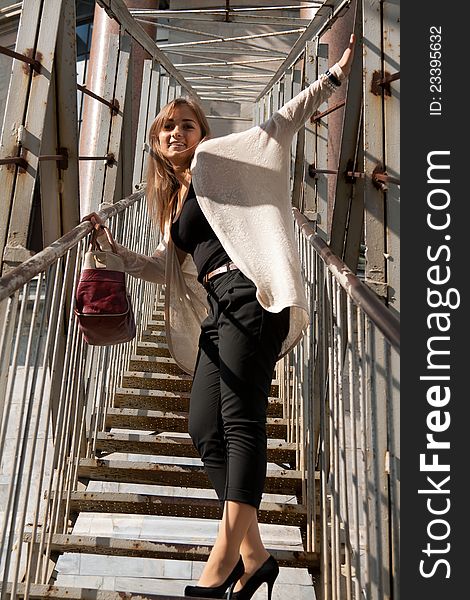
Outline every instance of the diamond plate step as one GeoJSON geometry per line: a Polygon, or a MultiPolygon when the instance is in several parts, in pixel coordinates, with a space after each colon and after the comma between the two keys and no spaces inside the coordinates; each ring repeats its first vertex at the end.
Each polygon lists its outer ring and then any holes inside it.
{"type": "Polygon", "coordinates": [[[150,373],[134,371],[125,371],[123,375],[122,387],[131,388],[149,389],[171,391],[182,391],[187,392],[191,389],[192,377],[186,374],[177,375],[162,373],[150,373]]]}
{"type": "MultiPolygon", "coordinates": [[[[52,534],[51,547],[52,552],[65,553],[78,553],[162,559],[171,559],[206,562],[212,546],[175,543],[164,543],[156,541],[142,540],[96,536],[65,534],[52,534]]],[[[268,548],[268,552],[274,556],[280,566],[300,568],[319,568],[319,557],[317,553],[308,553],[303,551],[268,548]]],[[[25,534],[23,538],[25,542],[30,542],[32,538],[31,534],[25,534]]],[[[39,535],[35,538],[39,544],[41,539],[39,535]]]]}
{"type": "MultiPolygon", "coordinates": [[[[117,591],[110,591],[98,589],[66,587],[55,586],[51,585],[31,584],[26,588],[25,584],[19,584],[16,588],[14,599],[29,597],[28,598],[34,600],[42,598],[51,598],[57,600],[126,600],[130,599],[139,600],[184,600],[184,596],[146,594],[117,591]]],[[[9,599],[12,598],[11,591],[12,585],[7,583],[4,597],[9,599]]],[[[2,585],[0,582],[0,592],[2,592],[2,585]]],[[[205,600],[201,598],[198,600],[205,600]]]]}
{"type": "Polygon", "coordinates": [[[132,355],[130,359],[129,366],[129,371],[148,372],[153,372],[168,373],[176,375],[185,375],[184,371],[179,367],[172,357],[156,356],[132,355]]]}
{"type": "MultiPolygon", "coordinates": [[[[161,464],[149,462],[139,462],[97,459],[81,459],[79,463],[78,474],[79,479],[86,480],[141,484],[163,485],[204,489],[212,489],[212,486],[203,467],[196,465],[181,465],[161,464]]],[[[294,495],[301,494],[302,482],[300,471],[280,470],[267,470],[265,492],[273,494],[285,494],[294,495]]]]}
{"type": "MultiPolygon", "coordinates": [[[[71,512],[77,515],[81,512],[113,513],[128,514],[144,514],[148,515],[216,519],[221,519],[221,507],[218,500],[206,498],[165,496],[127,493],[95,492],[71,492],[70,499],[67,493],[63,493],[63,501],[70,503],[71,512]]],[[[298,504],[266,502],[262,502],[259,509],[258,518],[260,523],[295,526],[305,528],[306,524],[306,507],[298,504]]]]}
{"type": "Polygon", "coordinates": [[[140,355],[154,356],[158,356],[171,357],[168,346],[166,343],[158,343],[139,341],[137,344],[137,354],[140,355]]]}
{"type": "MultiPolygon", "coordinates": [[[[151,411],[140,409],[110,408],[107,412],[105,419],[105,427],[109,429],[113,428],[172,432],[186,433],[188,430],[188,414],[185,412],[176,412],[151,411]]],[[[285,439],[287,432],[287,420],[278,418],[267,418],[267,437],[278,439],[285,439]]]]}
{"type": "MultiPolygon", "coordinates": [[[[129,408],[150,410],[177,411],[189,412],[189,404],[190,392],[175,392],[160,390],[147,390],[135,388],[117,388],[114,398],[114,407],[119,408],[129,408]]],[[[268,400],[268,405],[267,412],[268,416],[281,418],[283,414],[283,402],[277,398],[271,397],[268,400]]]]}
{"type": "MultiPolygon", "coordinates": [[[[157,373],[126,370],[123,375],[122,387],[129,388],[149,389],[171,391],[190,391],[192,382],[192,376],[184,373],[176,375],[167,373],[157,373]]],[[[273,381],[269,395],[271,397],[279,397],[279,385],[277,381],[273,381]]]]}
{"type": "MultiPolygon", "coordinates": [[[[141,434],[128,433],[98,432],[96,443],[96,450],[105,453],[111,453],[115,452],[141,454],[160,456],[169,456],[195,458],[199,456],[190,438],[173,438],[169,436],[141,434]]],[[[268,461],[273,463],[295,465],[296,457],[296,444],[278,441],[268,440],[268,461]]]]}
{"type": "Polygon", "coordinates": [[[143,331],[141,337],[141,341],[146,342],[150,342],[162,344],[166,343],[166,333],[163,327],[158,329],[154,330],[147,329],[143,331]]]}

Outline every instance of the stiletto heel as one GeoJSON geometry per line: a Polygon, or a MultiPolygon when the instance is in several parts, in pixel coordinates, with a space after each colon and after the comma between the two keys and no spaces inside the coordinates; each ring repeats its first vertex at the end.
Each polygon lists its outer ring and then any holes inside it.
{"type": "Polygon", "coordinates": [[[272,591],[274,583],[279,573],[279,567],[275,559],[271,555],[260,568],[250,577],[241,590],[234,592],[226,597],[232,600],[250,600],[258,589],[263,583],[267,583],[268,587],[268,600],[271,600],[272,596],[272,591]]]}
{"type": "Polygon", "coordinates": [[[272,593],[274,582],[273,580],[272,582],[268,582],[268,600],[271,600],[272,598],[272,593]]]}
{"type": "Polygon", "coordinates": [[[224,582],[218,586],[214,587],[192,586],[186,586],[184,593],[185,597],[200,597],[207,598],[222,599],[226,597],[226,592],[229,587],[233,590],[233,587],[237,581],[241,578],[244,572],[244,566],[241,556],[238,562],[232,571],[224,582]]]}
{"type": "Polygon", "coordinates": [[[229,600],[233,599],[234,589],[236,584],[238,580],[236,581],[235,581],[230,585],[229,589],[224,597],[225,600],[229,600]]]}

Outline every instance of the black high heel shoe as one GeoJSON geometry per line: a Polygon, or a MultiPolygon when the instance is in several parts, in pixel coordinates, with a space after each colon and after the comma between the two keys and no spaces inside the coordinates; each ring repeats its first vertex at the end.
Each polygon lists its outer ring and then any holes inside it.
{"type": "Polygon", "coordinates": [[[271,555],[256,572],[250,577],[241,590],[237,592],[233,591],[234,584],[230,589],[226,597],[227,600],[250,600],[257,590],[263,583],[267,583],[268,587],[268,600],[271,600],[272,596],[272,591],[274,583],[279,573],[279,567],[277,562],[271,555]]]}
{"type": "Polygon", "coordinates": [[[236,583],[242,576],[244,572],[244,566],[241,556],[238,562],[232,571],[224,582],[218,586],[214,587],[192,586],[186,586],[184,594],[187,597],[196,597],[220,599],[224,598],[228,588],[236,583]]]}

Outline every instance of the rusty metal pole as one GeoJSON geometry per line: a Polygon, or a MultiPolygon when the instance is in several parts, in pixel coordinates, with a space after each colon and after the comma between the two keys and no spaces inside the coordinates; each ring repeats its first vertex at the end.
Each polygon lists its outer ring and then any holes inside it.
{"type": "MultiPolygon", "coordinates": [[[[142,81],[143,67],[144,60],[149,59],[149,54],[138,44],[133,41],[131,63],[131,88],[132,124],[131,147],[134,153],[138,125],[140,98],[142,81]]],[[[131,8],[140,9],[159,9],[159,0],[125,0],[126,4],[131,8]]],[[[140,23],[143,29],[154,39],[156,39],[156,26],[149,23],[140,23]]]]}
{"type": "MultiPolygon", "coordinates": [[[[330,65],[339,60],[343,52],[349,43],[350,36],[354,29],[355,2],[353,2],[346,13],[339,19],[334,24],[332,28],[322,37],[321,41],[329,45],[329,63],[330,65]]],[[[329,115],[328,122],[329,141],[328,148],[328,169],[337,169],[338,167],[342,133],[343,115],[344,109],[341,109],[329,115]]],[[[328,231],[331,231],[331,223],[336,185],[336,177],[328,177],[328,231]]],[[[329,107],[346,99],[346,85],[342,85],[335,93],[333,97],[329,100],[329,107]]]]}
{"type": "MultiPolygon", "coordinates": [[[[103,96],[105,83],[110,36],[119,32],[119,25],[107,15],[108,14],[96,3],[93,24],[93,30],[89,61],[86,87],[99,96],[103,96]]],[[[96,156],[98,137],[101,124],[101,105],[91,97],[85,95],[83,107],[83,119],[80,133],[79,156],[96,156]]],[[[95,166],[93,161],[81,161],[79,167],[80,195],[80,208],[81,216],[97,209],[101,198],[92,198],[92,188],[95,166]]]]}
{"type": "MultiPolygon", "coordinates": [[[[119,26],[116,21],[110,18],[100,6],[96,4],[94,16],[92,40],[88,67],[87,88],[100,96],[104,95],[111,36],[119,34],[119,26]]],[[[96,156],[98,137],[101,125],[101,106],[92,98],[87,95],[84,99],[83,118],[80,136],[80,156],[96,156]]],[[[133,159],[138,119],[138,108],[142,75],[143,60],[149,56],[138,44],[134,43],[132,66],[132,108],[129,114],[131,121],[131,150],[129,154],[133,159]]],[[[93,161],[80,161],[80,191],[81,203],[80,210],[82,216],[98,208],[101,198],[93,197],[92,190],[95,165],[93,161]]],[[[126,4],[135,8],[158,8],[159,0],[126,0],[126,4]]],[[[155,37],[155,27],[151,25],[146,28],[150,36],[155,37]]]]}

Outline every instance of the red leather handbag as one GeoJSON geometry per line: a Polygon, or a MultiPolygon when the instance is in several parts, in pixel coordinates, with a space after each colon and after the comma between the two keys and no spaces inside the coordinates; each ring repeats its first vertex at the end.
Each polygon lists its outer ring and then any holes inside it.
{"type": "Polygon", "coordinates": [[[85,257],[76,291],[74,311],[77,317],[80,329],[88,345],[105,346],[128,342],[136,336],[136,325],[130,296],[126,289],[125,274],[121,257],[117,254],[115,242],[108,228],[103,226],[107,241],[112,251],[103,249],[104,243],[100,243],[97,229],[92,232],[89,247],[85,257]]]}

